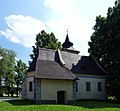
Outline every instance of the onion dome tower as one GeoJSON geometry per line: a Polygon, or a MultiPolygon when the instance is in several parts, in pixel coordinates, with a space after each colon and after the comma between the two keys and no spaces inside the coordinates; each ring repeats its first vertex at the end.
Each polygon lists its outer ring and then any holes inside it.
{"type": "Polygon", "coordinates": [[[64,51],[73,53],[78,54],[81,52],[76,50],[73,48],[73,44],[74,43],[70,42],[68,34],[68,30],[67,33],[65,41],[62,45],[62,51],[64,51]]]}

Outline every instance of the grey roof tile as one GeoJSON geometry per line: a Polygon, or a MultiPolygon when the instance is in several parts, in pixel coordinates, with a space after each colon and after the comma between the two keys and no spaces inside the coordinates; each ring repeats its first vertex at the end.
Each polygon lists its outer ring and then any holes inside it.
{"type": "Polygon", "coordinates": [[[56,62],[54,61],[42,60],[38,60],[36,65],[36,69],[35,76],[37,78],[52,79],[59,79],[72,80],[76,79],[76,76],[70,71],[66,68],[61,66],[56,62]]]}
{"type": "Polygon", "coordinates": [[[65,66],[63,66],[60,62],[59,57],[59,53],[58,55],[57,51],[50,49],[40,48],[38,58],[36,56],[33,60],[29,67],[28,72],[33,71],[35,71],[35,77],[40,78],[58,79],[70,79],[72,80],[76,78],[77,77],[73,74],[90,74],[101,75],[105,75],[106,73],[92,57],[88,56],[81,56],[77,54],[64,51],[60,51],[62,59],[65,63],[65,66]]]}
{"type": "Polygon", "coordinates": [[[89,74],[102,75],[106,75],[106,73],[99,65],[92,57],[88,56],[82,56],[81,58],[75,66],[72,66],[74,67],[70,70],[74,73],[79,74],[89,74]]]}

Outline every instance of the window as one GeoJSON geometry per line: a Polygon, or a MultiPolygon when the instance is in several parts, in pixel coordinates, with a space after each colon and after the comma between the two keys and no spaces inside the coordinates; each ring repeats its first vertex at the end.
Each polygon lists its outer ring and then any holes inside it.
{"type": "Polygon", "coordinates": [[[78,92],[78,82],[76,80],[76,92],[78,92]]]}
{"type": "Polygon", "coordinates": [[[98,91],[102,91],[102,83],[100,82],[98,82],[98,91]]]}
{"type": "Polygon", "coordinates": [[[29,82],[29,91],[33,91],[33,87],[32,82],[29,82]]]}
{"type": "Polygon", "coordinates": [[[86,82],[86,91],[91,91],[91,86],[90,82],[86,82]]]}

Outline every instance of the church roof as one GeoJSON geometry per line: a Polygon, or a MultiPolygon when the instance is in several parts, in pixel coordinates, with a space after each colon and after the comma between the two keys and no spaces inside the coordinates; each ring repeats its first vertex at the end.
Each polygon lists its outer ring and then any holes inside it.
{"type": "Polygon", "coordinates": [[[51,79],[55,79],[68,80],[75,80],[76,78],[76,77],[71,71],[64,67],[60,66],[57,62],[53,61],[43,60],[38,60],[36,65],[37,67],[36,66],[35,78],[51,79]]]}
{"type": "Polygon", "coordinates": [[[29,68],[28,68],[27,72],[34,71],[35,71],[36,65],[37,57],[34,57],[32,62],[29,64],[29,68]]]}
{"type": "Polygon", "coordinates": [[[94,59],[90,56],[82,56],[81,58],[76,65],[73,66],[71,70],[73,73],[80,74],[85,74],[100,75],[106,75],[106,73],[94,59]]]}
{"type": "Polygon", "coordinates": [[[28,72],[33,71],[35,71],[35,77],[37,78],[54,79],[61,79],[72,80],[76,79],[76,76],[73,74],[81,74],[104,75],[102,76],[106,75],[106,73],[92,57],[88,56],[80,56],[80,55],[67,52],[63,51],[60,51],[60,55],[58,53],[57,51],[49,49],[40,48],[38,58],[34,58],[33,61],[30,66],[28,70],[28,72]],[[61,56],[62,61],[66,64],[62,65],[60,61],[60,56],[61,56]]]}

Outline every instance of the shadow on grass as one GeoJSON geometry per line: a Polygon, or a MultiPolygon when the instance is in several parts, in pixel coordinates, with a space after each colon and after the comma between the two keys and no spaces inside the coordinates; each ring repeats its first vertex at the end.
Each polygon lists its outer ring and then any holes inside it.
{"type": "MultiPolygon", "coordinates": [[[[90,109],[99,108],[120,108],[120,104],[118,104],[111,102],[96,101],[76,101],[78,102],[72,104],[68,104],[65,106],[69,105],[67,106],[73,106],[86,108],[90,109]]],[[[34,102],[33,101],[25,100],[8,100],[10,101],[6,101],[9,103],[16,106],[21,105],[21,106],[26,105],[34,105],[34,102]]],[[[57,104],[43,104],[46,105],[59,105],[57,104]]]]}
{"type": "Polygon", "coordinates": [[[35,103],[33,101],[27,100],[8,100],[7,102],[13,105],[33,105],[35,103]]]}
{"type": "Polygon", "coordinates": [[[71,104],[71,106],[76,106],[90,109],[99,108],[120,108],[120,104],[115,103],[111,102],[107,102],[106,100],[106,102],[102,101],[78,101],[75,103],[71,104]]]}

